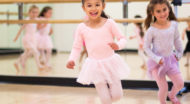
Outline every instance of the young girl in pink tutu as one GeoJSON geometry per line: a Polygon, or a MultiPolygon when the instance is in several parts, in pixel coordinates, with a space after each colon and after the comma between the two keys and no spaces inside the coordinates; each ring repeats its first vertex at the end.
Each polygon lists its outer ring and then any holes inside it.
{"type": "Polygon", "coordinates": [[[70,55],[69,60],[67,64],[67,68],[72,69],[74,68],[76,61],[79,56],[81,51],[81,47],[83,46],[83,42],[85,42],[86,50],[87,48],[88,57],[83,65],[82,69],[78,77],[77,82],[78,82],[85,85],[94,84],[102,103],[103,104],[110,104],[114,101],[119,100],[122,96],[123,95],[121,83],[121,79],[126,78],[129,73],[129,69],[126,63],[119,55],[114,52],[114,50],[118,50],[124,48],[126,43],[126,39],[125,38],[120,31],[116,24],[114,20],[110,19],[106,16],[104,12],[105,4],[104,0],[82,0],[82,5],[83,9],[88,16],[88,20],[78,25],[78,26],[75,33],[75,38],[71,54],[70,55]],[[115,43],[114,41],[115,36],[119,42],[115,43]]]}
{"type": "MultiPolygon", "coordinates": [[[[41,63],[43,63],[47,68],[51,68],[50,62],[49,61],[51,57],[53,45],[50,35],[51,35],[53,31],[52,30],[51,24],[41,24],[39,25],[38,26],[39,31],[38,42],[38,47],[40,54],[41,63]]],[[[52,8],[48,6],[46,7],[44,7],[41,12],[39,16],[40,18],[40,20],[49,20],[52,16],[52,8]]]]}
{"type": "MultiPolygon", "coordinates": [[[[19,37],[20,36],[22,31],[25,30],[25,34],[23,38],[22,37],[22,42],[24,49],[24,53],[20,56],[18,60],[14,65],[17,70],[18,73],[19,71],[19,66],[20,64],[23,70],[23,74],[25,74],[25,64],[28,58],[29,57],[33,55],[35,58],[36,63],[39,69],[42,69],[42,65],[40,63],[39,58],[39,54],[37,48],[37,42],[36,38],[37,34],[37,24],[24,24],[19,31],[17,35],[14,40],[16,43],[16,41],[19,37]]],[[[39,12],[39,8],[36,6],[34,5],[30,7],[29,12],[29,17],[25,20],[37,20],[37,19],[39,12]]]]}
{"type": "Polygon", "coordinates": [[[178,25],[176,21],[176,18],[168,1],[169,0],[151,0],[148,5],[147,10],[147,16],[145,21],[145,25],[146,29],[148,29],[146,34],[145,37],[145,43],[144,47],[145,51],[150,58],[147,64],[148,68],[148,73],[150,77],[155,79],[159,89],[158,95],[160,102],[160,104],[166,104],[166,101],[167,95],[173,104],[180,104],[180,102],[177,98],[176,95],[184,85],[184,82],[181,74],[179,68],[178,62],[182,56],[183,54],[182,41],[181,41],[178,29],[178,25]],[[166,75],[170,78],[173,84],[173,86],[170,92],[168,94],[168,84],[166,79],[166,75]],[[173,50],[175,46],[176,51],[174,52],[173,50]]]}
{"type": "MultiPolygon", "coordinates": [[[[144,36],[145,32],[144,34],[144,29],[142,25],[142,23],[135,23],[135,30],[134,28],[135,35],[131,36],[130,39],[132,39],[136,38],[138,42],[139,46],[138,51],[139,56],[142,58],[143,62],[143,64],[141,66],[142,69],[146,69],[146,65],[147,57],[145,54],[143,47],[144,43],[144,36]]],[[[136,15],[135,18],[143,18],[139,15],[136,15]]]]}

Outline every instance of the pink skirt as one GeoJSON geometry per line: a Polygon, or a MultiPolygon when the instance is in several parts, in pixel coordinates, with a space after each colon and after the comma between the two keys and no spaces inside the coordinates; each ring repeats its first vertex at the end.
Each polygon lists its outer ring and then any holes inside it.
{"type": "Polygon", "coordinates": [[[113,56],[103,59],[99,60],[88,58],[86,59],[81,71],[78,77],[77,82],[78,82],[85,85],[101,83],[109,83],[111,84],[113,79],[117,79],[120,80],[126,78],[128,78],[127,77],[129,73],[129,68],[125,61],[117,54],[114,54],[113,56]]]}
{"type": "Polygon", "coordinates": [[[38,37],[37,41],[38,39],[38,48],[41,49],[52,49],[53,48],[53,44],[50,36],[48,35],[43,34],[45,35],[43,35],[39,34],[38,37]]]}
{"type": "Polygon", "coordinates": [[[164,61],[163,65],[157,64],[154,60],[150,59],[149,59],[147,63],[148,71],[148,77],[151,79],[153,79],[152,72],[153,70],[158,69],[158,75],[161,77],[165,77],[167,75],[171,74],[175,74],[180,73],[179,66],[177,59],[176,59],[174,54],[170,55],[172,56],[164,57],[163,60],[164,61]]]}
{"type": "Polygon", "coordinates": [[[22,39],[22,43],[24,48],[26,49],[37,48],[37,44],[36,35],[38,34],[25,34],[23,38],[22,39]]]}

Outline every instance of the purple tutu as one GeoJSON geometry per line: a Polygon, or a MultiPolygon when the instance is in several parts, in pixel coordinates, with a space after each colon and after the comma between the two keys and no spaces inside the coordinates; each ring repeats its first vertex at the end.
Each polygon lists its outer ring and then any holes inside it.
{"type": "Polygon", "coordinates": [[[117,79],[118,80],[122,79],[127,78],[127,77],[129,73],[129,68],[125,61],[117,54],[114,54],[114,55],[104,59],[99,60],[88,58],[86,59],[81,71],[78,77],[77,82],[81,83],[82,84],[88,84],[105,83],[112,83],[113,79],[117,79]]]}
{"type": "Polygon", "coordinates": [[[161,65],[157,64],[154,60],[150,59],[149,59],[147,63],[148,71],[148,77],[152,79],[153,79],[152,72],[153,70],[158,69],[158,75],[161,77],[165,77],[165,75],[171,74],[175,74],[180,73],[179,69],[179,65],[177,59],[176,59],[174,54],[170,55],[172,56],[163,57],[163,65],[161,65]]]}

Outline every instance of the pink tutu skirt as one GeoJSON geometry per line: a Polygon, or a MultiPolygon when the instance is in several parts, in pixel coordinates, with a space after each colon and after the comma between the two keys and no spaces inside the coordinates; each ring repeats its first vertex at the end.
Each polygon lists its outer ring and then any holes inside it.
{"type": "Polygon", "coordinates": [[[22,39],[22,43],[24,48],[26,49],[37,48],[37,44],[36,35],[38,34],[25,34],[23,38],[22,39]]]}
{"type": "Polygon", "coordinates": [[[43,35],[39,34],[38,37],[38,48],[41,49],[52,49],[53,48],[53,44],[50,36],[48,35],[43,34],[45,35],[43,35]]]}
{"type": "Polygon", "coordinates": [[[103,59],[99,60],[88,58],[86,59],[81,71],[78,77],[77,82],[87,85],[91,84],[104,83],[112,83],[112,80],[115,79],[121,80],[122,79],[127,78],[127,77],[129,73],[129,68],[125,61],[117,54],[114,54],[113,56],[103,59]]]}
{"type": "Polygon", "coordinates": [[[158,75],[161,77],[165,77],[167,75],[171,74],[175,74],[180,73],[179,66],[177,59],[176,59],[174,54],[171,55],[167,57],[163,57],[163,65],[157,64],[154,60],[150,59],[149,59],[147,63],[148,71],[148,77],[152,79],[153,79],[152,72],[152,70],[158,69],[158,75]]]}

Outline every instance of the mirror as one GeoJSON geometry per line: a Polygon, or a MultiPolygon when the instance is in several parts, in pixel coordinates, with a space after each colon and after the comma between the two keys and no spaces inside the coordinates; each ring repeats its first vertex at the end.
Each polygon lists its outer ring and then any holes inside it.
{"type": "MultiPolygon", "coordinates": [[[[53,49],[58,51],[51,56],[50,63],[53,69],[39,71],[35,63],[34,58],[28,58],[26,65],[26,74],[18,74],[18,75],[35,76],[39,76],[62,77],[70,77],[74,78],[78,76],[79,70],[82,64],[77,63],[76,70],[69,70],[65,68],[66,64],[73,42],[73,34],[78,24],[52,24],[53,30],[53,34],[51,37],[53,44],[53,49]]],[[[0,45],[1,53],[6,53],[0,55],[0,63],[1,67],[0,74],[3,75],[17,75],[17,71],[14,66],[14,62],[16,62],[21,54],[20,52],[23,48],[22,41],[23,33],[16,42],[12,42],[17,33],[21,25],[15,24],[0,24],[0,33],[1,31],[0,45]]],[[[130,40],[129,37],[134,34],[134,24],[132,23],[125,25],[118,23],[119,27],[123,33],[127,38],[127,47],[123,50],[129,50],[127,51],[118,52],[124,59],[131,69],[130,75],[127,79],[136,80],[148,80],[146,73],[146,69],[142,69],[141,66],[144,63],[137,53],[138,45],[137,39],[130,40]]],[[[51,6],[53,9],[53,15],[52,19],[82,19],[86,16],[82,9],[80,3],[66,3],[64,4],[35,4],[41,9],[45,6],[51,6]]],[[[141,15],[144,19],[146,16],[146,10],[147,2],[134,2],[130,3],[129,2],[128,13],[129,18],[133,18],[137,14],[141,15]]],[[[105,11],[111,18],[118,19],[122,19],[123,17],[122,12],[123,14],[122,8],[123,4],[119,2],[118,3],[114,2],[115,3],[107,3],[105,11]]],[[[190,68],[184,66],[186,59],[185,55],[180,61],[180,69],[184,78],[186,81],[190,80],[190,68]]],[[[18,6],[14,4],[10,4],[8,5],[0,5],[0,12],[18,12],[18,6]]],[[[190,10],[190,7],[185,4],[181,7],[179,7],[179,17],[188,17],[190,14],[186,11],[190,10]]],[[[0,19],[18,19],[18,15],[0,15],[0,19]]],[[[179,30],[182,34],[183,29],[187,26],[185,22],[179,22],[179,30]]],[[[23,12],[26,13],[31,5],[25,3],[23,12]]],[[[187,38],[183,43],[184,47],[186,46],[187,38]]]]}

